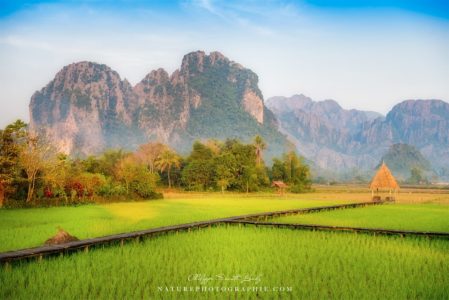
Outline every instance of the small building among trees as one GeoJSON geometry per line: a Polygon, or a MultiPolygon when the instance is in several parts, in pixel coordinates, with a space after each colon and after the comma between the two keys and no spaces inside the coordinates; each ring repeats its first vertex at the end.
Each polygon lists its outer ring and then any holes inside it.
{"type": "Polygon", "coordinates": [[[271,186],[274,187],[278,188],[277,189],[278,194],[284,194],[285,190],[288,186],[289,185],[287,185],[282,181],[273,181],[271,186]]]}
{"type": "Polygon", "coordinates": [[[384,197],[386,201],[395,201],[395,196],[397,192],[400,188],[396,180],[387,166],[384,162],[383,162],[376,174],[371,182],[369,187],[372,193],[372,201],[382,201],[381,193],[388,191],[388,196],[384,197]]]}

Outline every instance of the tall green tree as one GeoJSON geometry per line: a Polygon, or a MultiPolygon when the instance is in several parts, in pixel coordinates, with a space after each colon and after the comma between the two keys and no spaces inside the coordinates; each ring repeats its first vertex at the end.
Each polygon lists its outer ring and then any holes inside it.
{"type": "Polygon", "coordinates": [[[149,198],[153,196],[156,183],[158,179],[158,175],[150,171],[145,164],[140,163],[136,157],[130,154],[122,159],[117,163],[116,170],[116,177],[120,180],[125,184],[126,192],[129,196],[131,192],[143,198],[149,198]]]}
{"type": "Polygon", "coordinates": [[[43,175],[43,179],[46,186],[55,190],[59,196],[62,196],[67,202],[67,195],[65,191],[65,186],[68,180],[70,173],[70,160],[68,156],[64,154],[58,154],[56,158],[50,161],[43,175]]]}
{"type": "Polygon", "coordinates": [[[94,171],[100,173],[107,176],[113,176],[115,173],[116,166],[118,162],[129,155],[130,154],[126,152],[121,149],[110,149],[112,150],[107,150],[102,154],[98,160],[98,170],[94,171]]]}
{"type": "Polygon", "coordinates": [[[33,199],[35,191],[36,181],[40,173],[45,174],[45,169],[53,167],[53,162],[56,158],[56,154],[55,150],[44,135],[39,135],[28,132],[25,143],[21,145],[19,155],[19,163],[27,175],[28,189],[26,201],[28,204],[33,199]]]}
{"type": "Polygon", "coordinates": [[[138,167],[134,159],[131,155],[128,155],[117,162],[115,169],[115,174],[116,178],[120,180],[125,184],[126,192],[129,196],[130,190],[130,186],[133,181],[136,180],[137,173],[136,170],[138,167]]]}
{"type": "Polygon", "coordinates": [[[295,151],[291,151],[283,155],[282,160],[275,158],[273,161],[272,171],[271,172],[273,180],[282,180],[290,186],[290,191],[297,193],[306,191],[310,189],[311,185],[311,179],[309,167],[303,161],[302,157],[298,156],[295,151]]]}
{"type": "Polygon", "coordinates": [[[260,166],[262,162],[263,151],[265,150],[267,146],[265,142],[261,136],[260,135],[256,135],[253,142],[254,144],[256,156],[256,162],[258,166],[260,166]]]}
{"type": "Polygon", "coordinates": [[[273,180],[287,181],[286,180],[286,174],[285,165],[283,161],[281,159],[277,158],[273,158],[273,163],[271,171],[271,176],[273,180]]]}
{"type": "Polygon", "coordinates": [[[215,169],[214,162],[214,157],[220,150],[215,148],[215,143],[213,148],[198,141],[193,144],[191,153],[187,159],[187,163],[182,172],[182,180],[186,186],[190,189],[199,190],[203,190],[208,188],[212,186],[214,178],[214,173],[215,169]]]}
{"type": "Polygon", "coordinates": [[[155,173],[156,171],[156,161],[163,151],[167,150],[168,148],[167,146],[161,143],[157,143],[151,142],[140,146],[135,154],[137,158],[138,158],[140,162],[147,165],[151,173],[155,173]]]}
{"type": "Polygon", "coordinates": [[[165,149],[159,156],[156,162],[155,163],[157,168],[162,172],[167,172],[168,181],[169,185],[169,188],[171,188],[171,179],[170,174],[173,167],[178,169],[181,165],[181,159],[179,155],[178,155],[173,151],[169,149],[165,149]]]}
{"type": "Polygon", "coordinates": [[[4,197],[7,197],[16,192],[18,185],[24,180],[21,175],[21,169],[19,161],[19,157],[21,145],[24,144],[27,133],[27,126],[22,120],[18,120],[13,123],[6,126],[4,130],[0,130],[0,185],[2,185],[2,195],[0,195],[0,207],[3,203],[4,197]]]}
{"type": "Polygon", "coordinates": [[[234,175],[236,172],[237,167],[235,157],[229,153],[223,153],[214,158],[214,162],[215,180],[217,187],[219,187],[223,193],[229,186],[233,184],[235,177],[234,175]]]}
{"type": "Polygon", "coordinates": [[[243,144],[237,140],[226,140],[224,148],[224,152],[230,154],[234,157],[235,163],[234,178],[232,186],[236,189],[248,192],[252,190],[257,190],[259,187],[257,183],[256,153],[254,145],[250,144],[243,144]]]}

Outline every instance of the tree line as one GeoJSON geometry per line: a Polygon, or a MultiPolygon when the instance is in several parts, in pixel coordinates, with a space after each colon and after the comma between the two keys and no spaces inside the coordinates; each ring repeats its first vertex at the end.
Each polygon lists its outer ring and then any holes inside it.
{"type": "Polygon", "coordinates": [[[83,158],[72,158],[55,150],[45,136],[33,134],[24,122],[19,120],[0,130],[0,206],[5,202],[10,206],[30,206],[43,203],[47,205],[70,204],[98,201],[108,201],[132,199],[155,199],[163,196],[156,191],[162,188],[178,188],[193,191],[231,191],[252,192],[269,188],[273,180],[281,180],[287,184],[291,192],[303,192],[309,190],[311,184],[309,168],[295,152],[291,151],[273,160],[272,167],[268,167],[263,159],[263,152],[267,146],[265,142],[260,136],[256,136],[251,143],[246,144],[236,139],[229,139],[225,141],[209,140],[204,142],[196,141],[189,155],[184,157],[163,143],[151,142],[141,145],[133,152],[121,150],[108,150],[98,155],[93,155],[83,158]]]}

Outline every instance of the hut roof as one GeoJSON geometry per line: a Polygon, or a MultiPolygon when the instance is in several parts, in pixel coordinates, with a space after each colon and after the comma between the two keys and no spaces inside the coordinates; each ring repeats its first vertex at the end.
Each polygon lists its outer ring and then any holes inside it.
{"type": "Polygon", "coordinates": [[[385,163],[382,163],[381,167],[379,169],[371,182],[369,186],[371,190],[378,189],[399,189],[399,186],[397,182],[389,169],[385,163]]]}
{"type": "Polygon", "coordinates": [[[289,187],[282,181],[273,181],[272,183],[272,187],[284,188],[289,187]]]}

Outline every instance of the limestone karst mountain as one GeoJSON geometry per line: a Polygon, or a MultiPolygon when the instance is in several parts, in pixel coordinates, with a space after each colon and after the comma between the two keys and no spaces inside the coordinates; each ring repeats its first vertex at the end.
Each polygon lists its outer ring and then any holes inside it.
{"type": "Polygon", "coordinates": [[[248,142],[256,133],[262,135],[269,145],[268,156],[280,153],[287,144],[286,138],[278,132],[274,116],[264,105],[262,94],[258,87],[258,76],[250,70],[230,60],[217,51],[206,55],[202,50],[185,55],[182,61],[181,68],[170,75],[163,69],[151,71],[143,80],[133,87],[126,79],[122,80],[118,74],[107,66],[89,62],[74,63],[63,68],[47,86],[33,95],[30,105],[31,127],[36,130],[46,130],[61,151],[76,155],[84,155],[97,153],[107,148],[116,147],[131,149],[150,140],[158,140],[171,145],[179,151],[187,151],[195,139],[210,139],[239,138],[248,142]]]}
{"type": "Polygon", "coordinates": [[[343,109],[336,101],[328,100],[317,102],[301,94],[291,97],[273,97],[264,102],[256,74],[218,52],[206,53],[197,50],[184,56],[180,68],[169,75],[163,68],[152,71],[134,86],[106,65],[89,62],[79,62],[64,67],[50,83],[32,96],[30,104],[30,125],[33,130],[45,130],[60,151],[73,155],[86,155],[98,153],[109,148],[135,149],[138,145],[154,139],[170,145],[182,153],[188,152],[194,140],[238,138],[247,142],[259,133],[268,143],[266,162],[271,163],[271,157],[295,146],[298,151],[314,164],[315,170],[331,173],[349,173],[371,172],[381,158],[393,144],[401,143],[413,146],[430,162],[438,176],[449,179],[449,104],[440,100],[409,100],[399,103],[385,116],[375,112],[343,109]]]}
{"type": "Polygon", "coordinates": [[[438,176],[449,177],[449,104],[440,100],[407,100],[398,104],[384,117],[377,113],[354,110],[345,110],[332,100],[316,102],[303,95],[297,95],[289,98],[281,97],[275,97],[267,99],[266,104],[275,114],[279,121],[279,127],[295,144],[301,153],[316,163],[319,168],[331,170],[372,170],[378,164],[380,159],[389,149],[394,144],[401,143],[413,146],[429,160],[438,176]]]}
{"type": "Polygon", "coordinates": [[[417,168],[422,172],[425,177],[430,178],[436,175],[432,170],[432,166],[430,162],[413,146],[399,143],[391,145],[387,152],[382,156],[379,166],[384,162],[389,166],[391,170],[394,174],[396,178],[402,181],[407,180],[411,176],[411,172],[413,168],[417,168]]]}

